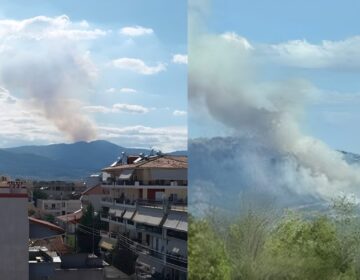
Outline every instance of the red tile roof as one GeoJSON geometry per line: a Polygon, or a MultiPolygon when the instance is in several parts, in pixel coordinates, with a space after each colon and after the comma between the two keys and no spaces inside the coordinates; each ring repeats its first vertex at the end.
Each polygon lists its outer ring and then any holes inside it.
{"type": "Polygon", "coordinates": [[[76,212],[65,215],[59,216],[55,218],[58,219],[62,221],[63,222],[67,222],[76,223],[82,218],[83,214],[82,210],[81,209],[77,211],[76,212]]]}
{"type": "Polygon", "coordinates": [[[73,252],[73,249],[69,246],[65,244],[62,237],[61,236],[57,236],[52,238],[43,240],[37,240],[33,242],[32,246],[41,246],[45,247],[50,251],[54,251],[61,255],[73,252]]]}
{"type": "Polygon", "coordinates": [[[32,217],[28,217],[30,223],[32,223],[44,226],[52,230],[59,232],[59,234],[64,234],[65,232],[62,228],[56,225],[46,221],[38,219],[32,217]]]}
{"type": "Polygon", "coordinates": [[[98,184],[98,185],[91,187],[85,190],[82,194],[83,195],[89,195],[93,194],[102,195],[104,194],[104,191],[102,187],[101,188],[101,183],[98,184]]]}

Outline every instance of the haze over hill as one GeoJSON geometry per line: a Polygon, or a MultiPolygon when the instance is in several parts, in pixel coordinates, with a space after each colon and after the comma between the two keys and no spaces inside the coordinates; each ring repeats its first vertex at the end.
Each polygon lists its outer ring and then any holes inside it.
{"type": "MultiPolygon", "coordinates": [[[[190,204],[200,208],[193,211],[206,209],[209,205],[230,210],[240,206],[244,199],[255,202],[262,200],[284,207],[292,207],[311,204],[325,201],[345,190],[338,187],[337,193],[331,187],[319,186],[317,176],[325,176],[317,174],[302,166],[294,155],[281,153],[265,144],[260,145],[251,139],[231,137],[218,137],[209,139],[205,138],[189,140],[189,185],[191,189],[190,204]]],[[[360,163],[360,156],[349,152],[339,151],[341,156],[351,167],[360,163]]]]}
{"type": "MultiPolygon", "coordinates": [[[[100,140],[89,142],[78,142],[71,144],[56,144],[40,146],[24,146],[4,149],[0,149],[0,174],[10,175],[13,178],[23,178],[49,180],[81,180],[93,173],[99,172],[103,168],[113,163],[122,152],[129,154],[149,153],[148,149],[122,147],[107,141],[100,140]]],[[[186,151],[177,151],[170,154],[186,154],[186,151]]]]}

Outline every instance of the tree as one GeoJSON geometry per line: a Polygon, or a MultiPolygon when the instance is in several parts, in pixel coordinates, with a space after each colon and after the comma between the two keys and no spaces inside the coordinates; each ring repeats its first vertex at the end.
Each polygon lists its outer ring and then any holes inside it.
{"type": "Polygon", "coordinates": [[[51,214],[46,214],[48,215],[45,215],[44,219],[49,222],[52,223],[56,222],[55,221],[55,216],[51,214]]]}
{"type": "Polygon", "coordinates": [[[81,219],[78,225],[77,236],[77,240],[78,248],[80,252],[88,253],[92,253],[94,249],[94,254],[100,254],[98,246],[100,239],[99,229],[101,231],[102,224],[99,213],[95,213],[93,206],[90,203],[85,210],[81,219]]]}
{"type": "Polygon", "coordinates": [[[28,210],[28,215],[29,217],[33,216],[36,212],[35,210],[31,209],[28,210]]]}
{"type": "Polygon", "coordinates": [[[48,197],[48,195],[40,189],[39,188],[35,188],[37,189],[34,189],[33,194],[33,198],[35,206],[37,206],[37,200],[40,199],[47,199],[48,197]]]}
{"type": "Polygon", "coordinates": [[[189,242],[188,246],[189,272],[189,279],[200,280],[211,279],[215,280],[230,279],[231,267],[225,250],[224,243],[215,232],[208,221],[201,219],[189,218],[189,242]]]}
{"type": "Polygon", "coordinates": [[[117,268],[129,275],[135,273],[135,269],[136,261],[138,255],[131,251],[128,247],[121,244],[119,238],[117,242],[110,254],[111,263],[117,268]]]}
{"type": "Polygon", "coordinates": [[[267,261],[272,269],[269,273],[278,279],[304,279],[308,280],[327,279],[358,279],[354,274],[353,259],[343,260],[341,250],[341,243],[334,220],[329,217],[318,214],[313,219],[306,219],[299,215],[291,213],[284,217],[272,233],[266,245],[267,255],[267,261]]]}

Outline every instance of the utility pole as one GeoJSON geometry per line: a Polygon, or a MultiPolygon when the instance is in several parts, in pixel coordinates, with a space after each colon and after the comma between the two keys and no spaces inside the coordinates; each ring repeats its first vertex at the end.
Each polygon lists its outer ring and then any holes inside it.
{"type": "Polygon", "coordinates": [[[94,221],[95,213],[95,209],[93,209],[92,216],[92,253],[94,256],[94,244],[95,240],[94,231],[94,221]]]}

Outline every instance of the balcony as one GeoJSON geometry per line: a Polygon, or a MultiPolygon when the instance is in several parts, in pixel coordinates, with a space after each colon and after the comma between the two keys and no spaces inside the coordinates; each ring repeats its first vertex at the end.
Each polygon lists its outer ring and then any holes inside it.
{"type": "Polygon", "coordinates": [[[137,199],[119,198],[115,198],[106,197],[102,198],[102,206],[117,207],[115,206],[122,207],[129,207],[144,206],[148,207],[161,208],[168,207],[172,210],[185,211],[187,211],[187,201],[185,201],[181,199],[174,201],[170,199],[162,200],[153,200],[137,199]]]}
{"type": "Polygon", "coordinates": [[[100,220],[101,218],[101,221],[109,222],[109,214],[107,213],[101,213],[100,220]]]}
{"type": "Polygon", "coordinates": [[[120,246],[127,248],[135,253],[144,255],[149,256],[158,260],[164,261],[166,256],[166,262],[169,267],[179,268],[187,269],[187,258],[179,254],[168,252],[166,253],[157,251],[151,248],[146,244],[142,243],[139,239],[129,238],[126,234],[122,234],[114,232],[100,231],[100,236],[110,238],[117,241],[120,246]]]}
{"type": "Polygon", "coordinates": [[[178,266],[185,268],[187,268],[187,259],[182,256],[178,254],[168,253],[166,259],[167,263],[169,263],[173,265],[178,266]]]}
{"type": "Polygon", "coordinates": [[[45,205],[44,210],[47,211],[60,211],[64,208],[60,207],[46,207],[45,205]]]}
{"type": "Polygon", "coordinates": [[[115,240],[117,240],[117,234],[114,232],[110,232],[102,230],[100,232],[100,236],[102,237],[109,238],[115,240]]]}
{"type": "Polygon", "coordinates": [[[136,205],[136,200],[124,199],[117,198],[103,197],[101,202],[102,204],[102,205],[111,207],[112,206],[127,206],[127,207],[131,206],[135,207],[136,205]]]}
{"type": "Polygon", "coordinates": [[[105,188],[141,188],[139,189],[146,188],[160,189],[169,188],[187,188],[187,182],[177,181],[167,181],[163,182],[159,181],[152,181],[144,183],[143,181],[118,180],[114,181],[110,181],[112,182],[106,181],[102,182],[102,187],[105,188]]]}

